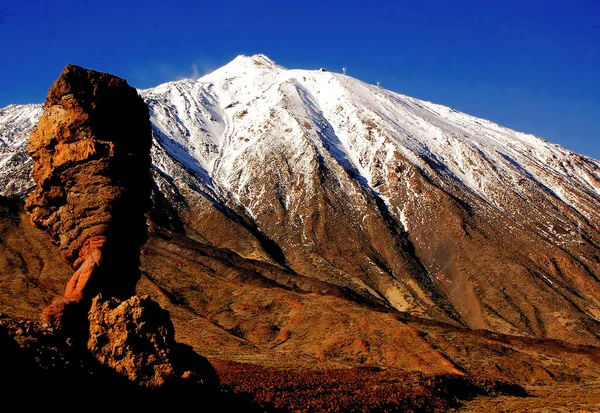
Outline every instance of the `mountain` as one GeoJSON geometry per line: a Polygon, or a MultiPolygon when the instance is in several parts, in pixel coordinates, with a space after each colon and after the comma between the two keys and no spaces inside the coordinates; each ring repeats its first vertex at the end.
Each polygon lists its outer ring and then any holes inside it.
{"type": "MultiPolygon", "coordinates": [[[[597,343],[599,310],[598,205],[600,198],[600,163],[530,136],[436,105],[396,94],[335,73],[283,69],[264,56],[242,57],[197,81],[174,82],[142,92],[151,109],[156,134],[155,165],[162,176],[172,177],[174,185],[161,184],[167,194],[176,188],[219,207],[221,219],[249,228],[252,239],[242,245],[231,245],[231,236],[215,242],[213,232],[197,227],[199,234],[216,246],[230,248],[242,256],[270,258],[299,274],[350,291],[366,301],[424,317],[507,333],[569,339],[581,343],[597,343]],[[263,248],[247,247],[258,238],[263,248]]],[[[193,216],[211,218],[213,213],[193,205],[193,216]]]]}
{"type": "MultiPolygon", "coordinates": [[[[242,56],[198,80],[186,79],[139,91],[149,108],[153,129],[153,207],[150,213],[151,233],[142,256],[143,277],[137,291],[150,294],[171,311],[179,339],[211,359],[255,363],[267,366],[350,366],[363,365],[421,371],[430,374],[480,374],[525,383],[551,381],[564,377],[591,377],[599,359],[595,356],[600,339],[600,162],[574,153],[535,136],[517,132],[443,106],[398,94],[327,70],[287,70],[263,55],[242,56]]],[[[0,196],[7,212],[0,218],[0,231],[42,240],[20,212],[19,202],[32,187],[26,141],[43,110],[40,105],[12,105],[0,110],[0,196]]],[[[57,260],[58,251],[28,252],[17,236],[0,245],[4,281],[0,279],[1,312],[26,316],[55,297],[65,272],[34,274],[35,269],[57,260]],[[27,295],[28,307],[19,301],[27,295]]]]}

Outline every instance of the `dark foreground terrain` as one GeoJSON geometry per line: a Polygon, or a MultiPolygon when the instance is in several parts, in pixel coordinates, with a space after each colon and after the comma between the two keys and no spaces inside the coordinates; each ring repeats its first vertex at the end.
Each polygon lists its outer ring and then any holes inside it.
{"type": "MultiPolygon", "coordinates": [[[[29,407],[43,407],[58,394],[69,392],[69,405],[65,406],[67,410],[95,399],[98,394],[107,394],[123,408],[182,408],[193,402],[200,411],[293,412],[444,412],[448,411],[469,412],[593,412],[599,409],[598,396],[600,381],[582,381],[575,376],[550,381],[542,373],[523,386],[508,381],[461,374],[429,374],[392,368],[384,369],[376,367],[326,368],[322,366],[304,367],[267,367],[254,364],[220,360],[211,360],[221,386],[221,390],[165,386],[160,391],[142,389],[101,365],[79,346],[77,339],[67,337],[59,330],[42,326],[36,322],[16,322],[4,316],[0,321],[0,343],[3,350],[1,359],[3,388],[6,393],[25,398],[29,407]]],[[[494,359],[481,360],[482,368],[494,366],[494,359]]],[[[98,408],[109,405],[108,399],[94,405],[98,408]]]]}
{"type": "MultiPolygon", "coordinates": [[[[37,396],[26,403],[30,407],[41,407],[58,394],[68,392],[70,408],[84,403],[100,394],[110,395],[111,399],[119,400],[121,406],[145,408],[168,407],[182,407],[201,400],[201,411],[214,412],[227,410],[266,412],[302,411],[335,412],[355,411],[441,412],[461,405],[461,401],[483,395],[525,395],[524,390],[516,385],[498,381],[483,381],[464,375],[429,375],[392,369],[384,370],[372,367],[315,369],[305,368],[262,367],[254,364],[214,360],[213,364],[221,386],[209,384],[201,388],[167,384],[159,389],[149,390],[136,385],[96,361],[82,345],[79,338],[69,336],[60,330],[33,322],[14,321],[5,316],[0,319],[0,343],[3,349],[1,362],[4,391],[25,398],[33,393],[37,396]]],[[[189,347],[183,345],[179,352],[190,351],[189,347]]]]}

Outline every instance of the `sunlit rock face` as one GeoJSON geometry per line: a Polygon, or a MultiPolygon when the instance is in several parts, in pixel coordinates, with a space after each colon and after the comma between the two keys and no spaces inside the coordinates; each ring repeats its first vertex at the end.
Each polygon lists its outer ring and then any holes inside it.
{"type": "Polygon", "coordinates": [[[151,126],[147,107],[136,91],[124,79],[69,64],[49,90],[42,115],[29,140],[28,151],[34,161],[32,173],[36,186],[28,198],[25,207],[35,225],[45,230],[59,246],[63,256],[75,272],[67,286],[64,298],[66,302],[92,299],[98,293],[125,298],[134,294],[136,282],[139,278],[139,252],[148,235],[144,214],[149,206],[151,184],[150,167],[151,126]]]}

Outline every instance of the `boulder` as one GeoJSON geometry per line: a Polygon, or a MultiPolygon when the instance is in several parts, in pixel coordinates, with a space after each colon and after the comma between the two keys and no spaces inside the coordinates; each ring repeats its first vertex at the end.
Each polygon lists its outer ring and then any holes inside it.
{"type": "Polygon", "coordinates": [[[190,347],[176,343],[173,325],[168,311],[147,296],[134,296],[124,301],[113,298],[104,300],[100,295],[93,299],[89,314],[90,330],[88,349],[99,362],[115,371],[137,385],[148,388],[159,388],[199,386],[206,390],[211,389],[218,390],[218,379],[214,370],[206,359],[194,353],[190,347]]]}

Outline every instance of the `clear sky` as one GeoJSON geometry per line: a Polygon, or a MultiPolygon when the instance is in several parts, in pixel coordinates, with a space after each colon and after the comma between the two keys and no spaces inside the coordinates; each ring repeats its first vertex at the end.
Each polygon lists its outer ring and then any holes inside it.
{"type": "Polygon", "coordinates": [[[370,83],[381,82],[383,87],[408,95],[446,105],[467,113],[488,119],[517,130],[532,133],[581,153],[600,159],[600,0],[490,0],[334,1],[322,0],[220,1],[142,0],[1,0],[0,5],[0,108],[12,103],[42,102],[50,85],[68,62],[118,75],[127,79],[134,87],[145,88],[185,77],[198,77],[230,61],[237,55],[262,53],[288,68],[326,68],[336,72],[347,66],[348,74],[370,83]]]}

